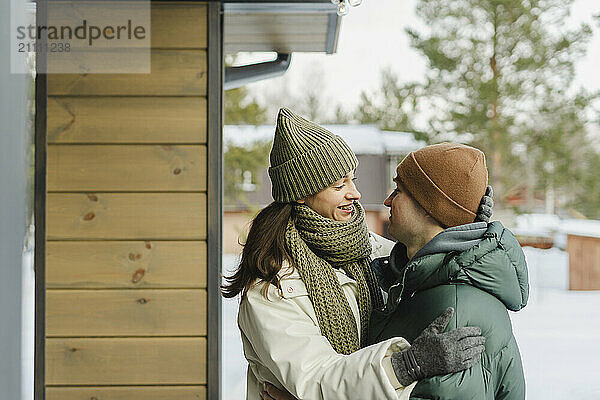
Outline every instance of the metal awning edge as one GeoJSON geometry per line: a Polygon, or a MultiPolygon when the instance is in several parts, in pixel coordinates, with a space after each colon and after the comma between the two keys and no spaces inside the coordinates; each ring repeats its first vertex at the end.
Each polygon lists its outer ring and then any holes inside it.
{"type": "Polygon", "coordinates": [[[338,43],[340,27],[341,27],[341,16],[339,16],[335,13],[329,15],[328,20],[327,34],[326,41],[326,46],[325,48],[326,54],[332,54],[336,52],[338,43]]]}

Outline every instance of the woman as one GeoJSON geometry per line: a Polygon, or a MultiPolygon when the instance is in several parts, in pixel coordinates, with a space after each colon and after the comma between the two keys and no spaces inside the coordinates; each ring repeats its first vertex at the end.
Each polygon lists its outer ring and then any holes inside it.
{"type": "Polygon", "coordinates": [[[252,223],[239,267],[222,291],[226,297],[242,296],[238,317],[245,355],[249,363],[247,399],[258,399],[264,383],[270,383],[300,399],[388,399],[407,398],[417,379],[466,369],[474,364],[483,350],[483,339],[478,328],[469,327],[442,334],[453,311],[448,310],[436,320],[410,346],[403,338],[394,338],[364,348],[371,311],[383,307],[383,299],[370,266],[370,258],[390,253],[391,242],[368,232],[364,211],[358,202],[360,195],[353,183],[357,158],[341,138],[285,109],[280,109],[271,155],[269,173],[272,183],[274,202],[259,212],[252,223]]]}

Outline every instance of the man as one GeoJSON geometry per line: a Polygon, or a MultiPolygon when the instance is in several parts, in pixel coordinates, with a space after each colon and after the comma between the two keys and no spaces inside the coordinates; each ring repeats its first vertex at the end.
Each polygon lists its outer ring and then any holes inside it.
{"type": "MultiPolygon", "coordinates": [[[[398,166],[394,180],[396,188],[383,203],[390,208],[389,233],[398,240],[389,257],[375,259],[372,265],[381,286],[388,296],[384,310],[374,310],[370,321],[369,342],[374,343],[399,335],[412,343],[429,322],[449,307],[456,309],[447,330],[469,325],[479,326],[487,340],[481,362],[462,372],[426,379],[420,375],[418,361],[397,357],[391,359],[395,371],[410,370],[399,379],[402,386],[418,381],[411,393],[411,399],[475,400],[500,399],[517,400],[525,398],[525,385],[520,355],[512,330],[507,310],[518,311],[526,305],[528,294],[527,269],[523,252],[514,236],[498,222],[487,223],[491,212],[491,187],[487,187],[487,172],[484,155],[480,150],[460,144],[445,143],[425,147],[408,155],[398,166]]],[[[262,398],[282,400],[291,398],[269,386],[262,398]]]]}
{"type": "Polygon", "coordinates": [[[486,339],[485,350],[481,362],[463,372],[421,380],[418,375],[406,377],[405,381],[420,380],[411,393],[411,399],[525,399],[525,384],[519,350],[513,334],[507,310],[518,311],[526,305],[528,294],[527,269],[523,252],[514,236],[498,222],[476,221],[477,213],[487,206],[481,201],[486,193],[487,173],[484,153],[474,148],[460,144],[445,143],[426,147],[411,153],[398,165],[395,178],[396,188],[383,203],[390,208],[390,221],[389,232],[398,242],[388,257],[375,260],[373,265],[380,284],[388,296],[385,309],[373,311],[370,327],[370,342],[374,343],[395,336],[402,336],[411,342],[431,320],[447,307],[454,307],[455,313],[448,329],[469,325],[480,326],[486,339]]]}

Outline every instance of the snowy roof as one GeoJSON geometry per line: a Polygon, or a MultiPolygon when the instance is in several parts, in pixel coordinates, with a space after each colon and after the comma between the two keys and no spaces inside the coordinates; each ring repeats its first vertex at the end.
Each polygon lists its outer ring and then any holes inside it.
{"type": "Polygon", "coordinates": [[[516,216],[516,226],[511,230],[518,235],[540,237],[549,237],[553,235],[553,233],[559,231],[561,221],[559,216],[551,214],[525,214],[516,216]]]}
{"type": "Polygon", "coordinates": [[[548,214],[525,214],[517,216],[516,221],[516,226],[513,230],[515,234],[527,236],[531,236],[546,237],[551,236],[556,233],[569,234],[583,236],[596,237],[600,238],[600,220],[562,219],[556,215],[548,214]]]}
{"type": "Polygon", "coordinates": [[[356,154],[386,154],[385,142],[382,139],[381,131],[374,125],[324,125],[324,128],[337,135],[341,136],[344,140],[356,154]]]}
{"type": "MultiPolygon", "coordinates": [[[[416,150],[424,146],[424,142],[415,140],[413,134],[408,132],[383,131],[373,125],[322,125],[328,130],[337,135],[341,136],[356,154],[362,155],[373,154],[401,154],[416,150]]],[[[225,144],[231,144],[242,147],[249,145],[256,141],[266,141],[273,139],[274,129],[273,125],[261,125],[257,126],[249,125],[225,125],[223,130],[225,144]]]]}
{"type": "Polygon", "coordinates": [[[561,224],[561,231],[565,233],[574,235],[591,237],[600,238],[600,220],[591,220],[571,219],[563,220],[561,224]]]}
{"type": "Polygon", "coordinates": [[[412,151],[418,150],[420,148],[425,146],[427,144],[424,142],[415,140],[412,133],[392,131],[381,131],[387,152],[391,154],[402,153],[406,153],[412,151]]]}
{"type": "Polygon", "coordinates": [[[262,125],[263,126],[243,125],[225,125],[223,131],[223,137],[225,145],[230,144],[241,147],[247,146],[258,141],[267,141],[272,139],[274,130],[272,126],[262,125]]]}

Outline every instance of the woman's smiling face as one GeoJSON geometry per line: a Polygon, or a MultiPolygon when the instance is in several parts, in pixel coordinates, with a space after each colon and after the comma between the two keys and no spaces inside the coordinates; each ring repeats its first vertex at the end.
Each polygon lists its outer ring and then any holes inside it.
{"type": "Polygon", "coordinates": [[[352,171],[328,187],[313,195],[298,201],[307,205],[312,209],[324,217],[337,221],[345,221],[350,219],[354,209],[353,202],[360,199],[361,195],[354,183],[354,171],[352,171]]]}

